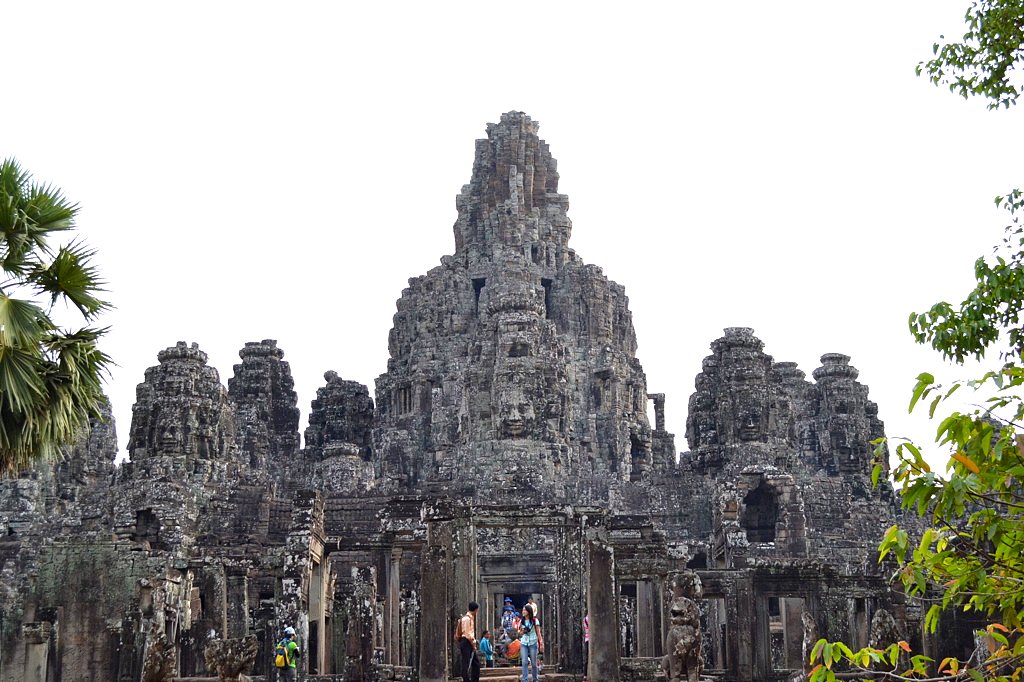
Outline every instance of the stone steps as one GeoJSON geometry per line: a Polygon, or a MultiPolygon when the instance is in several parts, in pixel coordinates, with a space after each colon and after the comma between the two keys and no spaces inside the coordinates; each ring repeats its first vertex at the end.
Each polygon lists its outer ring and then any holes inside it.
{"type": "MultiPolygon", "coordinates": [[[[481,668],[480,682],[521,682],[521,667],[481,668]]],[[[549,669],[545,669],[540,676],[540,682],[579,682],[582,676],[569,673],[559,672],[555,665],[549,669]]],[[[461,682],[461,677],[452,677],[449,682],[461,682]]]]}
{"type": "MultiPolygon", "coordinates": [[[[480,671],[480,682],[484,680],[488,682],[522,682],[522,671],[517,671],[513,668],[497,668],[498,674],[489,675],[485,675],[483,670],[480,671]]],[[[580,682],[580,676],[567,673],[541,673],[541,682],[580,682]]],[[[462,677],[453,677],[449,682],[462,682],[462,677]]]]}

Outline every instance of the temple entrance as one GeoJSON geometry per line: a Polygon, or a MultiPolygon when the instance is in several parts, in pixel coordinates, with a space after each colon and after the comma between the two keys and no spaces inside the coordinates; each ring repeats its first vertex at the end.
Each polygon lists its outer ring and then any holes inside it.
{"type": "Polygon", "coordinates": [[[521,613],[525,604],[530,597],[535,597],[534,593],[507,593],[502,596],[511,599],[511,604],[515,610],[517,612],[521,613]]]}
{"type": "MultiPolygon", "coordinates": [[[[501,629],[501,614],[507,597],[519,612],[530,596],[538,603],[543,636],[545,672],[583,674],[583,618],[589,599],[596,599],[590,614],[602,623],[615,623],[611,615],[613,576],[608,562],[596,564],[592,554],[605,557],[585,535],[595,528],[603,528],[605,518],[601,510],[590,509],[582,516],[561,508],[532,508],[524,511],[521,506],[474,506],[470,508],[437,506],[424,519],[428,526],[427,538],[447,537],[460,551],[451,554],[441,545],[425,547],[420,574],[422,631],[450,631],[470,600],[480,604],[476,626],[479,635],[486,629],[495,634],[501,629]]],[[[420,682],[443,682],[449,672],[458,669],[457,653],[450,644],[442,648],[422,647],[418,650],[420,682]]],[[[594,656],[601,678],[611,680],[618,669],[617,650],[613,643],[614,629],[597,627],[591,630],[592,641],[599,643],[607,656],[594,656]]]]}

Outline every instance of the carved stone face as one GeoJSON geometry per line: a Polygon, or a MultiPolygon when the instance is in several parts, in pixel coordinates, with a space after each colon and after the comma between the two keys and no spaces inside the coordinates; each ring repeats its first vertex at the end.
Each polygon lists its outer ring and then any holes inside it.
{"type": "Polygon", "coordinates": [[[534,406],[531,401],[527,399],[522,389],[517,387],[510,387],[501,392],[498,397],[499,435],[504,438],[522,438],[532,433],[536,419],[534,406]]]}
{"type": "Polygon", "coordinates": [[[157,442],[154,444],[157,450],[166,453],[172,453],[181,451],[182,439],[180,429],[176,421],[171,420],[166,415],[162,415],[157,428],[158,437],[157,442]]]}
{"type": "Polygon", "coordinates": [[[718,444],[718,436],[715,419],[711,414],[699,414],[694,416],[696,436],[696,441],[695,446],[710,445],[718,444]]]}
{"type": "Polygon", "coordinates": [[[705,389],[703,390],[698,390],[695,395],[694,405],[694,409],[698,411],[710,411],[714,408],[714,403],[711,391],[705,389]]]}
{"type": "Polygon", "coordinates": [[[739,415],[738,434],[741,441],[747,442],[760,440],[762,435],[761,418],[761,414],[755,408],[749,407],[741,411],[739,415]]]}

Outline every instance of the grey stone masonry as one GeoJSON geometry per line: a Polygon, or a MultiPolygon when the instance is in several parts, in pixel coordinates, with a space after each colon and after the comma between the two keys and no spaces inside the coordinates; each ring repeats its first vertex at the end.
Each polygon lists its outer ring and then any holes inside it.
{"type": "Polygon", "coordinates": [[[664,665],[677,678],[780,682],[802,674],[806,632],[865,646],[880,621],[921,648],[951,656],[972,645],[967,622],[928,638],[922,634],[920,606],[891,591],[875,547],[884,529],[902,517],[890,485],[872,486],[873,440],[885,435],[878,413],[848,356],[827,352],[809,378],[795,363],[774,361],[750,328],[732,327],[712,343],[688,403],[685,452],[678,453],[665,416],[684,404],[680,397],[652,391],[636,353],[637,343],[626,291],[570,249],[569,201],[558,190],[557,164],[530,116],[509,111],[476,144],[471,179],[457,196],[453,251],[402,290],[387,341],[390,357],[371,390],[326,371],[300,442],[298,402],[286,354],[273,339],[245,342],[226,388],[198,345],[181,342],[160,352],[137,391],[128,441],[129,461],[116,466],[113,418],[95,422],[60,463],[42,464],[0,483],[0,682],[70,680],[133,682],[251,671],[257,680],[273,677],[273,649],[289,626],[296,630],[300,679],[355,682],[390,680],[449,682],[455,673],[454,623],[470,601],[478,602],[477,630],[500,634],[505,603],[517,610],[531,598],[541,611],[546,680],[652,682],[664,665]],[[682,597],[674,592],[682,575],[704,589],[682,597]]]}

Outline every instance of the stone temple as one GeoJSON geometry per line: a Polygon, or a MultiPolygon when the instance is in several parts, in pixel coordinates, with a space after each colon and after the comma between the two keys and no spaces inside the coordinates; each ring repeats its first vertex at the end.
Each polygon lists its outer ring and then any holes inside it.
{"type": "Polygon", "coordinates": [[[481,604],[477,628],[496,630],[504,598],[538,600],[546,635],[545,679],[580,680],[584,674],[583,617],[589,613],[591,681],[666,679],[660,668],[673,634],[681,585],[698,577],[703,591],[689,590],[700,617],[699,653],[705,678],[742,681],[796,679],[803,669],[805,640],[822,636],[863,646],[884,625],[929,652],[940,640],[921,636],[921,608],[888,589],[889,568],[877,565],[877,540],[900,515],[890,486],[871,487],[872,441],[884,434],[875,406],[846,355],[826,353],[808,378],[794,363],[773,361],[751,329],[731,328],[713,342],[689,400],[684,453],[664,426],[667,397],[647,390],[625,290],[571,250],[567,197],[559,193],[556,163],[529,116],[511,111],[477,141],[471,182],[458,195],[454,252],[402,292],[388,340],[390,358],[371,395],[367,387],[328,371],[314,401],[301,448],[296,394],[285,354],[272,340],[245,343],[226,387],[197,344],[178,343],[160,352],[137,390],[128,446],[130,460],[117,467],[113,420],[97,422],[63,460],[0,483],[0,681],[145,681],[211,677],[220,660],[235,658],[257,679],[273,679],[272,649],[287,624],[297,627],[305,679],[447,681],[456,675],[455,621],[472,598],[481,604]]]}

